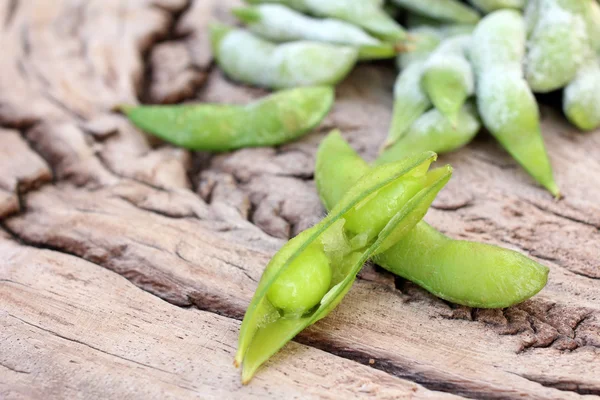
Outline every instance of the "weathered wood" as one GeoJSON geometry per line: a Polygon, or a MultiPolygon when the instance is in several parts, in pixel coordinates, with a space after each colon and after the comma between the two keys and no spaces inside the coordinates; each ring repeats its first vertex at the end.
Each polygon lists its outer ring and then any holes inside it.
{"type": "Polygon", "coordinates": [[[368,266],[337,311],[302,334],[262,370],[248,388],[240,389],[237,372],[230,364],[238,325],[267,260],[288,239],[324,216],[312,179],[316,147],[328,128],[339,127],[361,155],[373,160],[389,126],[395,70],[383,64],[361,65],[339,86],[334,110],[314,133],[278,149],[247,149],[219,155],[186,152],[145,136],[111,109],[121,102],[190,100],[242,103],[265,94],[264,90],[236,85],[213,67],[206,30],[211,20],[232,21],[226,8],[239,3],[233,0],[54,1],[8,1],[0,4],[0,42],[6,55],[0,58],[0,125],[20,129],[0,131],[0,226],[23,244],[0,238],[0,310],[23,319],[2,318],[3,351],[0,356],[0,392],[16,397],[123,397],[292,396],[308,389],[308,395],[345,398],[351,395],[392,396],[438,397],[442,395],[401,379],[405,378],[433,389],[476,398],[579,398],[600,393],[600,264],[600,132],[579,134],[554,111],[543,107],[544,137],[565,199],[556,201],[529,178],[490,136],[483,134],[467,147],[439,159],[454,165],[455,175],[436,201],[425,219],[450,236],[503,245],[537,258],[551,269],[548,286],[532,300],[504,310],[478,310],[452,305],[433,297],[412,284],[368,266]],[[184,332],[183,339],[174,338],[174,331],[184,332]],[[70,255],[35,248],[51,248],[70,255]]]}

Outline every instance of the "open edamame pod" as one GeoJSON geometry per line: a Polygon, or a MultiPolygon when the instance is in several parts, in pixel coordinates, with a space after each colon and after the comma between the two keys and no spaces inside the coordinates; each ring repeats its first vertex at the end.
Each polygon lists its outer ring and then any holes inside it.
{"type": "Polygon", "coordinates": [[[451,170],[450,166],[428,171],[428,167],[435,159],[435,153],[428,152],[394,163],[387,164],[372,170],[352,185],[324,220],[293,238],[277,252],[265,269],[252,300],[246,312],[240,331],[238,350],[235,359],[236,366],[242,364],[242,382],[246,383],[252,378],[258,367],[303,329],[324,317],[339,303],[350,288],[364,262],[371,256],[388,248],[414,227],[424,215],[438,192],[450,178],[451,170]]]}
{"type": "Polygon", "coordinates": [[[326,85],[335,85],[345,77],[353,68],[358,58],[358,50],[352,47],[334,45],[323,43],[302,41],[279,44],[275,44],[260,38],[247,31],[232,28],[222,25],[212,25],[210,30],[212,49],[218,64],[227,76],[240,82],[268,88],[283,88],[301,86],[326,85]]]}
{"type": "Polygon", "coordinates": [[[474,79],[472,67],[465,53],[471,41],[471,35],[459,35],[445,40],[435,49],[425,63],[421,79],[421,83],[424,90],[435,107],[444,115],[452,121],[456,118],[459,111],[465,102],[474,92],[474,79]]]}
{"type": "Polygon", "coordinates": [[[522,63],[525,51],[525,23],[520,13],[512,10],[500,10],[487,15],[477,26],[473,34],[470,56],[476,75],[476,90],[478,110],[484,124],[491,133],[524,169],[552,194],[556,197],[560,197],[560,191],[554,180],[551,164],[546,151],[541,133],[539,111],[535,98],[523,76],[522,63]]]}
{"type": "Polygon", "coordinates": [[[588,29],[585,15],[589,11],[587,5],[588,0],[531,0],[538,3],[535,7],[537,12],[528,40],[525,67],[525,75],[531,89],[535,92],[547,92],[561,88],[573,79],[584,61],[585,51],[588,41],[588,29]]]}
{"type": "Polygon", "coordinates": [[[481,18],[478,12],[467,5],[455,0],[393,0],[394,3],[399,6],[418,14],[432,18],[447,21],[463,23],[475,23],[481,18]]]}
{"type": "Polygon", "coordinates": [[[375,162],[376,165],[401,159],[407,156],[425,151],[433,151],[440,154],[458,149],[470,142],[480,130],[481,126],[475,106],[469,102],[462,107],[455,120],[452,122],[436,109],[429,110],[418,118],[411,126],[403,137],[382,153],[375,162]]]}
{"type": "Polygon", "coordinates": [[[306,16],[285,6],[277,4],[264,4],[255,6],[235,8],[231,11],[243,22],[246,23],[250,31],[269,40],[276,42],[285,42],[303,40],[332,43],[333,44],[352,46],[359,49],[359,59],[371,59],[394,58],[397,52],[393,44],[388,42],[383,42],[369,35],[357,26],[344,21],[333,19],[317,19],[306,16]]]}
{"type": "Polygon", "coordinates": [[[565,89],[563,95],[563,110],[569,121],[582,130],[586,131],[593,130],[600,127],[600,59],[594,55],[579,70],[574,80],[569,83],[565,89]]]}
{"type": "Polygon", "coordinates": [[[486,14],[494,11],[506,8],[521,10],[526,6],[526,0],[469,0],[470,3],[486,14]]]}
{"type": "MultiPolygon", "coordinates": [[[[514,251],[481,243],[452,239],[440,233],[424,221],[420,221],[411,231],[387,250],[375,256],[374,261],[387,270],[414,282],[440,298],[459,304],[482,308],[504,308],[523,301],[539,292],[547,282],[548,268],[514,251]]],[[[370,170],[369,166],[344,140],[338,133],[332,133],[323,140],[317,153],[315,179],[319,195],[326,209],[332,209],[355,182],[370,170]]]]}
{"type": "Polygon", "coordinates": [[[318,125],[330,110],[335,97],[333,87],[304,87],[280,91],[245,106],[233,105],[209,104],[161,106],[127,106],[121,107],[132,123],[143,130],[173,144],[193,150],[224,151],[246,147],[269,146],[278,145],[298,138],[318,125]]]}
{"type": "Polygon", "coordinates": [[[358,26],[362,28],[381,39],[394,42],[401,41],[406,39],[406,32],[393,18],[389,16],[383,8],[383,1],[375,0],[338,0],[334,1],[312,0],[245,0],[250,4],[273,3],[282,4],[297,10],[301,12],[310,14],[320,17],[328,17],[343,20],[358,26]]]}

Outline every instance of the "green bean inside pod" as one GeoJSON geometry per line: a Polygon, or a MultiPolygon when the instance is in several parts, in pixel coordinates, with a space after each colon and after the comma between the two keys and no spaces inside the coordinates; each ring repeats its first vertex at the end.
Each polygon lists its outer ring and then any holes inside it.
{"type": "MultiPolygon", "coordinates": [[[[523,301],[539,292],[546,285],[548,274],[547,268],[517,252],[499,247],[475,242],[451,239],[430,226],[424,221],[420,221],[414,228],[386,250],[375,255],[373,259],[376,263],[391,272],[414,282],[440,298],[462,305],[483,308],[504,308],[523,301]]],[[[327,135],[320,145],[317,154],[315,176],[319,196],[327,209],[333,208],[350,188],[364,175],[369,173],[370,167],[348,144],[338,133],[327,135]]]]}
{"type": "Polygon", "coordinates": [[[226,151],[246,147],[269,146],[278,145],[298,138],[318,125],[329,111],[333,103],[335,97],[333,88],[324,86],[302,87],[280,91],[247,105],[197,104],[166,106],[125,106],[121,108],[132,122],[139,128],[164,140],[179,146],[194,150],[219,151],[226,151]]]}
{"type": "Polygon", "coordinates": [[[428,171],[429,165],[437,158],[434,152],[426,152],[395,163],[386,164],[370,171],[352,186],[324,220],[292,239],[277,252],[265,269],[241,326],[238,349],[235,360],[236,365],[242,364],[242,382],[247,383],[259,367],[263,363],[304,328],[324,317],[339,303],[347,292],[364,262],[370,257],[387,249],[409,232],[422,218],[438,192],[449,180],[451,173],[449,166],[428,171]]]}
{"type": "Polygon", "coordinates": [[[358,50],[353,47],[306,41],[301,41],[278,44],[265,40],[247,31],[213,23],[210,29],[212,51],[219,66],[231,79],[248,84],[269,88],[286,88],[299,86],[334,85],[341,81],[352,70],[358,59],[358,50]]]}

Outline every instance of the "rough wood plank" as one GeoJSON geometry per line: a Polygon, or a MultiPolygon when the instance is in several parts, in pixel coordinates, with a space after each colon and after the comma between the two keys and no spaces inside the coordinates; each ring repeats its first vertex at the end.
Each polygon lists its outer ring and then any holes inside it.
{"type": "Polygon", "coordinates": [[[278,356],[269,362],[269,370],[247,386],[240,385],[239,372],[232,365],[237,339],[238,321],[195,309],[177,308],[137,288],[121,277],[86,261],[51,251],[24,247],[0,234],[0,317],[0,340],[2,347],[0,358],[0,395],[3,399],[94,398],[139,398],[152,399],[215,398],[381,398],[394,399],[459,398],[451,395],[432,392],[416,384],[303,345],[295,344],[289,346],[287,357],[278,356]]]}

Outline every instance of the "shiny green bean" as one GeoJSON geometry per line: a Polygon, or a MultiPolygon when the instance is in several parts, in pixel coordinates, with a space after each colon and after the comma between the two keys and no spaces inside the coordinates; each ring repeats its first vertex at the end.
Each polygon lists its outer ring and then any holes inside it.
{"type": "MultiPolygon", "coordinates": [[[[414,282],[439,297],[452,302],[468,306],[484,308],[504,308],[528,299],[540,291],[547,282],[548,268],[514,251],[481,243],[451,239],[436,230],[422,220],[406,235],[387,250],[375,256],[374,261],[387,270],[414,282]]],[[[327,209],[333,208],[351,186],[370,170],[368,164],[335,132],[327,136],[320,144],[316,160],[315,179],[319,195],[327,209]]]]}
{"type": "Polygon", "coordinates": [[[122,108],[132,123],[141,129],[176,145],[195,150],[224,151],[245,147],[268,146],[278,145],[296,139],[317,126],[329,111],[334,101],[334,90],[330,87],[304,87],[280,91],[248,105],[197,104],[166,106],[127,106],[122,108]]]}

